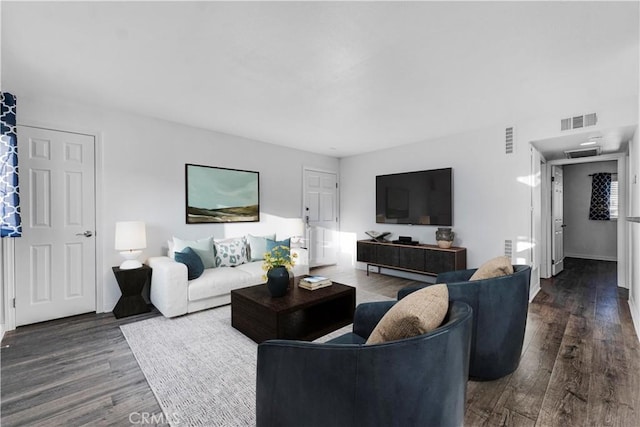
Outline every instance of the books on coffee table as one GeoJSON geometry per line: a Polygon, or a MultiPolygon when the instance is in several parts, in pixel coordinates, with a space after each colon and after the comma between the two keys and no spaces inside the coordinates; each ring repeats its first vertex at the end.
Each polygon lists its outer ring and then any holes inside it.
{"type": "Polygon", "coordinates": [[[300,282],[298,286],[301,288],[309,290],[315,290],[331,286],[332,282],[320,284],[321,285],[312,285],[302,282],[300,282]]]}
{"type": "Polygon", "coordinates": [[[298,286],[305,289],[312,290],[318,289],[326,287],[333,285],[332,284],[331,280],[325,277],[321,276],[308,276],[300,279],[298,286]]]}

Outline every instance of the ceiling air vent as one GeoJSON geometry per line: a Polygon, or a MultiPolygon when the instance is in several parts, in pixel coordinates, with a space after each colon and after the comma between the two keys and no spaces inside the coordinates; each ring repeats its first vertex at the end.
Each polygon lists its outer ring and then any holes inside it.
{"type": "Polygon", "coordinates": [[[514,140],[513,127],[507,127],[505,131],[505,150],[506,154],[512,154],[514,151],[514,140]]]}
{"type": "Polygon", "coordinates": [[[580,128],[584,127],[584,116],[577,116],[572,118],[572,125],[573,129],[580,128]]]}
{"type": "Polygon", "coordinates": [[[568,159],[571,159],[587,157],[596,156],[600,154],[600,147],[594,147],[590,148],[570,150],[563,151],[568,159]]]}
{"type": "Polygon", "coordinates": [[[561,131],[564,131],[573,129],[577,129],[585,127],[593,126],[597,124],[597,117],[596,113],[589,113],[591,114],[582,115],[564,119],[561,120],[561,131]]]}
{"type": "Polygon", "coordinates": [[[596,113],[592,113],[584,116],[584,125],[585,127],[592,126],[596,125],[597,121],[597,118],[596,113]]]}

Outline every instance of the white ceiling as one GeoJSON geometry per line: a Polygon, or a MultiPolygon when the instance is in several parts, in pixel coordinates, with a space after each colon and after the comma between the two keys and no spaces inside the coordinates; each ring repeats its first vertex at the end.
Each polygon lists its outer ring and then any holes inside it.
{"type": "Polygon", "coordinates": [[[557,114],[558,119],[594,109],[597,105],[638,93],[638,2],[178,2],[2,2],[2,87],[19,95],[61,96],[84,103],[114,108],[300,149],[341,157],[489,126],[542,115],[557,114]]]}

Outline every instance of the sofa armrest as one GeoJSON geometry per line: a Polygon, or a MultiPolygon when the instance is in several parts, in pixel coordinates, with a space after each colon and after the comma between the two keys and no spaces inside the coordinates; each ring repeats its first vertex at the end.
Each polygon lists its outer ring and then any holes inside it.
{"type": "Polygon", "coordinates": [[[309,275],[309,259],[308,250],[304,248],[291,248],[291,253],[297,255],[293,269],[293,272],[295,276],[309,275]]]}
{"type": "Polygon", "coordinates": [[[381,319],[396,302],[397,301],[382,301],[380,302],[362,303],[357,306],[354,315],[353,332],[363,338],[367,339],[375,328],[381,319]]]}
{"type": "MultiPolygon", "coordinates": [[[[404,298],[409,294],[435,284],[440,284],[444,283],[449,284],[457,282],[467,282],[477,269],[468,269],[466,270],[461,270],[445,272],[438,274],[434,283],[425,283],[410,285],[399,290],[397,294],[397,299],[399,300],[404,298]]],[[[450,295],[450,300],[452,299],[450,295]]]]}
{"type": "Polygon", "coordinates": [[[147,264],[153,269],[150,292],[150,298],[153,305],[166,317],[174,317],[187,313],[188,295],[188,288],[187,269],[186,265],[179,263],[168,257],[152,257],[147,260],[147,264]]]}

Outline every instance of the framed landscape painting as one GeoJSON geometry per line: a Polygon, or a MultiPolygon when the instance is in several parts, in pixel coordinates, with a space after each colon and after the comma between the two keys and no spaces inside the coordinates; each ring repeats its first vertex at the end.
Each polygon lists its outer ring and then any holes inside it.
{"type": "Polygon", "coordinates": [[[186,224],[207,223],[254,222],[259,221],[259,172],[214,167],[190,164],[185,164],[186,184],[186,224]]]}

